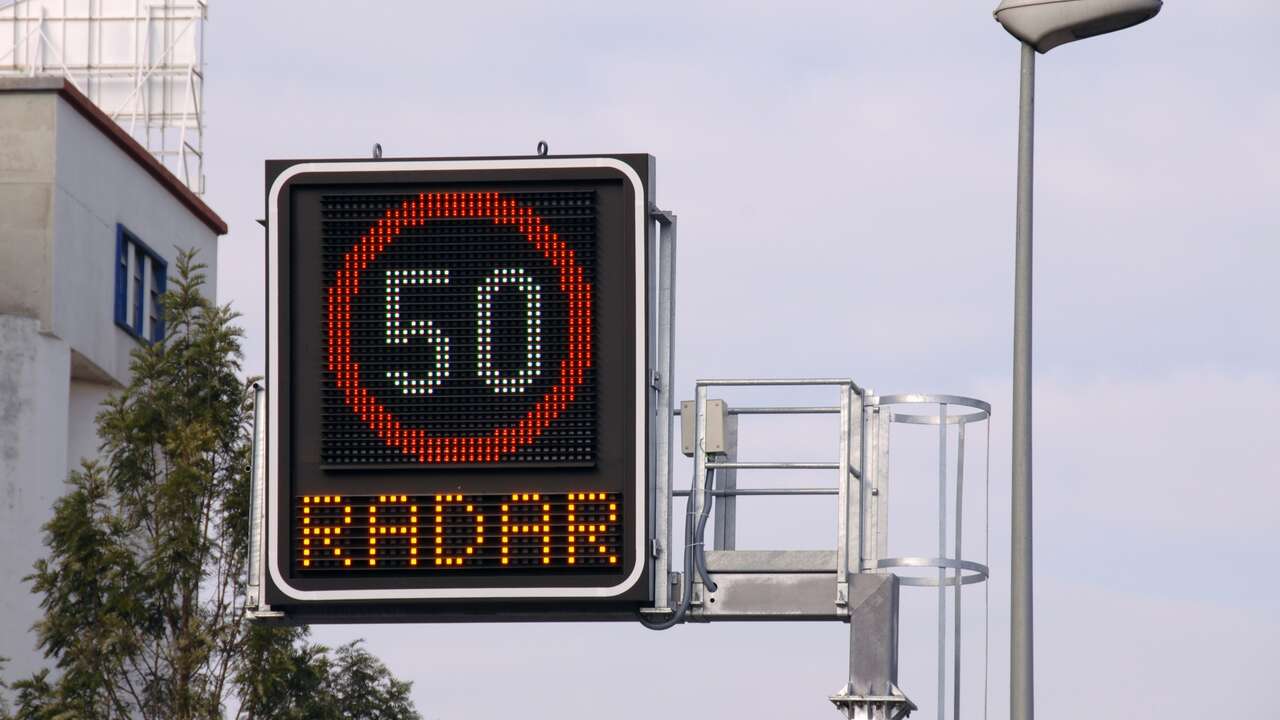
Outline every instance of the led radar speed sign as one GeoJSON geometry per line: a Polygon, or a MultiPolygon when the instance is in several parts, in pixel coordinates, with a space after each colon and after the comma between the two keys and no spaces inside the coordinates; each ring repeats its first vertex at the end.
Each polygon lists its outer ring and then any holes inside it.
{"type": "Polygon", "coordinates": [[[648,342],[647,205],[652,166],[649,156],[395,161],[272,161],[267,164],[269,261],[267,597],[272,604],[315,621],[362,615],[394,617],[516,612],[530,615],[623,613],[650,599],[652,587],[644,550],[648,535],[648,342]]]}

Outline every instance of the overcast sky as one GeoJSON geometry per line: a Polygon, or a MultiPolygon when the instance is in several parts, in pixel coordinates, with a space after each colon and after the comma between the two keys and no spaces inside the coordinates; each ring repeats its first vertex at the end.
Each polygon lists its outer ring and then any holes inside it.
{"type": "MultiPolygon", "coordinates": [[[[694,378],[718,376],[846,376],[882,392],[944,392],[983,397],[995,406],[991,445],[990,718],[1007,718],[1009,407],[1018,47],[991,18],[991,2],[837,2],[644,3],[214,2],[207,31],[207,200],[231,225],[219,253],[219,296],[244,314],[249,370],[261,372],[264,354],[262,161],[271,157],[365,157],[375,141],[391,156],[529,154],[543,138],[555,153],[649,152],[658,158],[658,203],[680,215],[677,360],[679,395],[692,398],[694,378]]],[[[1280,560],[1280,321],[1280,86],[1280,5],[1271,0],[1173,2],[1141,28],[1060,48],[1039,59],[1037,112],[1035,406],[1037,703],[1041,718],[1168,718],[1201,706],[1240,717],[1271,717],[1280,702],[1276,565],[1280,560]]],[[[825,699],[843,683],[848,634],[839,624],[697,625],[660,633],[624,625],[325,627],[314,634],[328,644],[362,636],[413,688],[426,718],[837,717],[825,699]]],[[[904,441],[891,545],[894,554],[929,554],[931,514],[926,442],[904,441]]],[[[743,507],[741,546],[823,547],[835,512],[824,504],[799,502],[773,513],[743,507]]],[[[933,594],[905,588],[902,688],[934,718],[933,594]]],[[[744,430],[745,454],[797,457],[831,451],[804,425],[744,430]]],[[[982,713],[982,585],[966,596],[965,717],[982,713]]],[[[982,560],[982,507],[966,512],[968,556],[982,560]]]]}

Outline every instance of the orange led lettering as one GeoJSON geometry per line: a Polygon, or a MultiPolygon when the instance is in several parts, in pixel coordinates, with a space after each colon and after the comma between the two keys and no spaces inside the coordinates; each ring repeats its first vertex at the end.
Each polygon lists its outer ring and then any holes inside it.
{"type": "Polygon", "coordinates": [[[568,494],[568,499],[574,502],[567,503],[567,529],[566,534],[568,558],[567,565],[578,565],[581,556],[586,555],[581,562],[589,565],[607,563],[611,565],[618,565],[616,539],[618,515],[616,499],[611,499],[608,493],[598,492],[576,492],[568,494]]]}
{"type": "MultiPolygon", "coordinates": [[[[417,506],[407,505],[407,496],[389,495],[379,495],[379,504],[372,504],[369,508],[369,535],[368,544],[369,566],[377,566],[376,556],[382,557],[385,561],[397,561],[403,563],[402,557],[411,561],[407,565],[417,565],[416,560],[412,558],[416,551],[409,552],[408,536],[416,536],[418,532],[418,523],[417,506]],[[384,535],[401,536],[407,537],[382,538],[382,554],[378,553],[379,537],[384,535]]],[[[395,567],[397,563],[391,562],[390,567],[395,567]]]]}
{"type": "Polygon", "coordinates": [[[305,560],[302,565],[307,568],[322,569],[337,566],[336,560],[341,552],[342,541],[335,541],[329,536],[338,534],[337,526],[342,524],[344,515],[337,505],[339,496],[303,496],[302,520],[303,550],[302,555],[305,560]],[[314,546],[310,539],[314,537],[319,538],[314,546]]]}
{"type": "MultiPolygon", "coordinates": [[[[476,547],[484,543],[484,516],[474,505],[464,502],[464,495],[447,494],[441,504],[435,505],[434,526],[437,547],[436,555],[444,555],[444,566],[463,566],[465,556],[474,556],[476,547]],[[474,532],[458,533],[446,532],[446,527],[458,526],[458,519],[474,528],[474,532]]],[[[438,557],[436,564],[440,564],[438,557]]]]}
{"type": "Polygon", "coordinates": [[[300,496],[295,507],[295,567],[310,571],[367,569],[388,570],[449,568],[587,569],[621,565],[623,545],[620,530],[620,497],[613,493],[575,490],[571,493],[516,492],[500,496],[455,493],[427,496],[389,494],[366,496],[317,495],[300,496]],[[428,541],[419,543],[422,534],[428,541]]]}
{"type": "Polygon", "coordinates": [[[540,493],[518,493],[512,495],[512,503],[502,505],[501,543],[503,556],[501,561],[504,566],[510,564],[509,555],[532,557],[517,558],[517,562],[551,564],[552,526],[550,522],[549,505],[542,504],[540,493]]]}

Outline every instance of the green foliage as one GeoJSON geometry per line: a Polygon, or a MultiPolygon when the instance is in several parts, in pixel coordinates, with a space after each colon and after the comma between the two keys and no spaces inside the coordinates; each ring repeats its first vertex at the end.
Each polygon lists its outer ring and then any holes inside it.
{"type": "Polygon", "coordinates": [[[45,615],[35,626],[40,646],[56,667],[14,684],[15,720],[70,720],[74,718],[222,719],[229,706],[238,706],[237,718],[419,718],[408,699],[409,684],[395,680],[380,662],[352,644],[335,653],[308,643],[306,629],[260,627],[247,621],[243,604],[248,533],[249,464],[252,419],[250,386],[239,379],[241,333],[228,306],[217,306],[203,296],[204,267],[185,252],[175,262],[177,274],[163,298],[167,335],[161,342],[137,347],[132,356],[130,385],[106,402],[97,420],[104,461],[86,464],[68,478],[68,493],[56,503],[52,520],[45,527],[48,557],[37,562],[30,578],[45,615]]]}
{"type": "Polygon", "coordinates": [[[287,631],[283,629],[254,628],[246,645],[247,652],[254,656],[255,675],[242,678],[244,689],[241,712],[247,717],[278,718],[286,720],[421,720],[409,697],[411,683],[397,680],[380,661],[354,642],[341,646],[335,651],[301,642],[282,642],[266,634],[287,631]]]}
{"type": "Polygon", "coordinates": [[[88,717],[66,709],[65,705],[57,701],[55,692],[48,680],[48,670],[41,670],[29,679],[15,683],[14,687],[17,692],[18,713],[11,716],[5,715],[6,720],[71,720],[80,717],[88,717]]]}
{"type": "MultiPolygon", "coordinates": [[[[108,490],[106,477],[96,464],[89,464],[69,477],[70,492],[54,504],[54,515],[45,528],[50,557],[36,562],[32,591],[45,595],[41,603],[45,615],[36,625],[41,644],[48,655],[56,658],[60,676],[57,686],[58,706],[74,716],[89,717],[96,708],[118,706],[111,684],[104,682],[104,677],[121,671],[116,663],[136,653],[140,638],[133,625],[147,620],[136,599],[122,590],[136,586],[141,580],[136,558],[128,549],[123,525],[107,505],[108,490]]],[[[44,677],[26,686],[27,696],[34,699],[48,683],[44,677]]]]}
{"type": "Polygon", "coordinates": [[[245,662],[239,670],[236,678],[242,689],[240,716],[255,718],[279,718],[283,720],[322,720],[333,715],[325,709],[326,691],[330,668],[323,647],[303,643],[305,632],[296,628],[253,627],[248,631],[243,650],[245,662]]]}
{"type": "Polygon", "coordinates": [[[394,720],[419,717],[409,697],[412,683],[396,680],[382,662],[362,648],[357,641],[338,647],[333,663],[334,667],[328,687],[332,698],[331,705],[337,709],[336,717],[342,720],[394,720]]]}

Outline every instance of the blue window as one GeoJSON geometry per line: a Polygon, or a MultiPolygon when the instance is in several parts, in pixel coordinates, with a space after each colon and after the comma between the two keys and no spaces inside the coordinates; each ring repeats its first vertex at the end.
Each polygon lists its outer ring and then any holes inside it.
{"type": "Polygon", "coordinates": [[[115,323],[131,335],[145,342],[157,342],[164,337],[164,323],[159,300],[160,296],[165,290],[167,275],[167,264],[162,258],[123,225],[117,224],[115,276],[115,323]]]}

